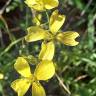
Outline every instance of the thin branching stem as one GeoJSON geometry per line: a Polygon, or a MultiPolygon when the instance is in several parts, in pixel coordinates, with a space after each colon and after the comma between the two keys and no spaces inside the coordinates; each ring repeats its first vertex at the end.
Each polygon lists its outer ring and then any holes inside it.
{"type": "Polygon", "coordinates": [[[84,15],[86,11],[89,7],[91,4],[93,0],[89,0],[88,4],[86,6],[82,12],[81,11],[81,16],[83,16],[84,15]]]}
{"type": "Polygon", "coordinates": [[[4,24],[6,29],[6,31],[8,34],[11,41],[12,43],[15,39],[15,38],[11,33],[9,29],[8,25],[5,19],[1,14],[0,17],[0,18],[4,24]]]}
{"type": "Polygon", "coordinates": [[[57,73],[55,73],[55,75],[60,84],[68,94],[72,94],[71,93],[67,87],[66,87],[61,79],[57,73]]]}
{"type": "Polygon", "coordinates": [[[4,12],[6,8],[11,2],[13,0],[8,0],[5,5],[4,5],[0,11],[0,15],[2,15],[4,12]]]}
{"type": "Polygon", "coordinates": [[[47,10],[44,12],[46,13],[48,24],[50,21],[49,16],[47,10]]]}
{"type": "Polygon", "coordinates": [[[7,48],[2,52],[1,51],[0,57],[4,55],[6,53],[16,44],[21,41],[22,41],[23,38],[19,38],[21,39],[18,39],[12,42],[12,43],[7,46],[9,47],[5,47],[7,48]]]}

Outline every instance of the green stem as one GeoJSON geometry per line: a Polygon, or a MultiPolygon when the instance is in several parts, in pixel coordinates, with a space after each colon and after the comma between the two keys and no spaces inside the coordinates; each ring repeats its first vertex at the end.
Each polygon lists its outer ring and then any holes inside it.
{"type": "Polygon", "coordinates": [[[46,17],[47,15],[48,24],[50,21],[49,16],[47,10],[45,11],[46,13],[46,17]]]}
{"type": "Polygon", "coordinates": [[[26,12],[26,23],[25,21],[26,29],[28,27],[28,23],[29,13],[28,14],[29,11],[27,7],[26,12]]]}
{"type": "Polygon", "coordinates": [[[4,42],[3,41],[1,29],[0,30],[0,39],[1,47],[4,47],[4,42]]]}
{"type": "Polygon", "coordinates": [[[4,24],[7,32],[11,41],[11,42],[15,40],[15,38],[10,32],[6,21],[4,17],[1,15],[0,18],[4,24]]]}
{"type": "Polygon", "coordinates": [[[48,22],[44,23],[39,26],[43,26],[48,24],[48,22]]]}
{"type": "Polygon", "coordinates": [[[10,62],[5,66],[4,65],[3,72],[4,73],[6,74],[6,72],[8,72],[12,67],[12,65],[15,61],[15,59],[10,62]]]}
{"type": "Polygon", "coordinates": [[[61,79],[56,72],[55,75],[60,84],[68,94],[72,94],[71,93],[67,87],[66,87],[61,79]]]}
{"type": "Polygon", "coordinates": [[[10,44],[9,45],[2,53],[1,51],[0,57],[4,55],[6,53],[16,44],[21,41],[24,37],[19,39],[18,39],[14,41],[10,44]]]}

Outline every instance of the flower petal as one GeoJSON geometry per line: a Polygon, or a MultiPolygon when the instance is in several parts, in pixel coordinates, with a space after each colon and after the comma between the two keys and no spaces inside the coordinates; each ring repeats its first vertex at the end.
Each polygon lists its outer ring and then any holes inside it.
{"type": "Polygon", "coordinates": [[[57,7],[59,5],[59,1],[57,0],[26,0],[25,2],[28,6],[29,7],[34,9],[38,11],[45,11],[45,9],[51,9],[57,7]]]}
{"type": "Polygon", "coordinates": [[[25,38],[26,41],[28,42],[32,42],[40,40],[46,38],[47,33],[45,29],[44,31],[42,28],[35,26],[37,27],[33,26],[31,27],[30,27],[27,29],[28,33],[28,34],[25,38]]]}
{"type": "Polygon", "coordinates": [[[29,7],[34,9],[38,11],[44,11],[45,10],[43,1],[41,0],[26,0],[25,2],[28,6],[29,7]]]}
{"type": "Polygon", "coordinates": [[[41,61],[41,63],[37,65],[34,75],[36,76],[37,80],[47,80],[51,78],[52,78],[55,73],[55,69],[54,65],[52,61],[44,60],[45,61],[41,61]]]}
{"type": "Polygon", "coordinates": [[[44,89],[41,85],[40,83],[34,82],[32,85],[32,96],[46,96],[45,90],[44,89]]]}
{"type": "Polygon", "coordinates": [[[43,0],[44,4],[46,9],[52,9],[56,7],[58,7],[59,3],[59,1],[57,0],[43,0]]]}
{"type": "Polygon", "coordinates": [[[31,7],[36,4],[36,0],[25,0],[24,2],[30,7],[31,7]]]}
{"type": "Polygon", "coordinates": [[[53,58],[55,49],[54,42],[50,41],[51,42],[45,43],[43,41],[42,46],[39,56],[39,59],[46,60],[52,60],[53,58]]]}
{"type": "Polygon", "coordinates": [[[64,15],[60,15],[58,12],[58,10],[55,10],[52,14],[50,20],[50,29],[53,34],[56,34],[59,29],[60,29],[63,24],[65,20],[65,16],[64,15]]]}
{"type": "Polygon", "coordinates": [[[32,76],[29,64],[28,63],[23,57],[18,57],[15,64],[14,65],[14,66],[18,73],[25,77],[29,77],[32,76]]]}
{"type": "Polygon", "coordinates": [[[13,88],[16,93],[17,91],[18,96],[24,96],[24,95],[27,91],[29,88],[31,84],[27,79],[18,79],[16,80],[11,83],[11,87],[13,88]]]}
{"type": "Polygon", "coordinates": [[[69,32],[59,33],[57,36],[57,38],[58,40],[66,45],[71,46],[75,46],[80,42],[75,41],[75,39],[80,35],[76,32],[69,31],[71,32],[67,31],[69,32]]]}

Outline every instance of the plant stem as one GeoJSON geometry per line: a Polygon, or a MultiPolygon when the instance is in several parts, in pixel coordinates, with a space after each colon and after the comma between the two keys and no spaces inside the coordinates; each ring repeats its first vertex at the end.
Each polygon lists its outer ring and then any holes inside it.
{"type": "Polygon", "coordinates": [[[47,10],[45,11],[47,18],[49,24],[50,21],[49,16],[47,10]]]}
{"type": "Polygon", "coordinates": [[[6,8],[11,2],[11,0],[8,0],[1,10],[0,9],[0,14],[1,16],[4,12],[6,8]]]}
{"type": "Polygon", "coordinates": [[[24,38],[19,38],[21,39],[18,39],[14,41],[10,44],[9,45],[2,53],[1,51],[0,58],[2,56],[9,51],[12,47],[23,39],[24,38]]]}
{"type": "Polygon", "coordinates": [[[89,0],[88,4],[86,5],[84,9],[81,13],[81,17],[82,16],[84,15],[86,11],[89,7],[91,4],[93,0],[89,0]]]}
{"type": "Polygon", "coordinates": [[[3,41],[1,29],[0,30],[0,39],[1,47],[4,47],[4,42],[3,41]]]}
{"type": "Polygon", "coordinates": [[[67,87],[66,87],[61,79],[57,73],[55,73],[55,75],[58,80],[60,84],[68,94],[72,94],[71,93],[67,87]]]}

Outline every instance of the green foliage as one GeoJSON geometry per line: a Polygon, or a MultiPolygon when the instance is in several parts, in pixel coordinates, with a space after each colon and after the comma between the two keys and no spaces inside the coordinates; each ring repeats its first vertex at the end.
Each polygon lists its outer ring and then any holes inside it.
{"type": "MultiPolygon", "coordinates": [[[[57,64],[56,69],[60,77],[64,83],[71,92],[71,96],[96,96],[96,47],[96,35],[95,37],[96,31],[96,27],[95,29],[96,23],[95,25],[96,17],[96,1],[94,0],[91,2],[90,6],[86,8],[88,2],[84,2],[84,0],[60,0],[63,5],[62,8],[63,9],[64,13],[66,13],[64,10],[67,9],[75,8],[76,9],[75,12],[71,13],[68,10],[67,15],[68,13],[72,14],[70,15],[75,14],[74,19],[76,17],[80,18],[72,21],[71,19],[69,20],[70,22],[68,22],[69,26],[66,24],[68,27],[79,31],[81,35],[80,38],[80,44],[77,46],[73,48],[74,47],[67,47],[63,45],[59,44],[57,44],[56,55],[54,58],[54,62],[57,61],[56,64],[57,64]],[[77,12],[78,14],[78,9],[79,10],[79,14],[80,15],[74,13],[77,12]],[[82,17],[81,15],[82,12],[84,12],[82,17]],[[63,7],[64,5],[64,9],[63,7]]],[[[29,18],[33,17],[32,16],[31,13],[20,0],[14,0],[7,6],[5,15],[6,14],[11,13],[9,12],[14,11],[18,8],[21,8],[23,13],[22,17],[22,21],[21,19],[15,23],[17,23],[16,25],[14,22],[14,26],[19,26],[21,30],[19,31],[23,30],[21,34],[17,32],[18,36],[17,37],[14,35],[15,38],[16,39],[11,42],[8,42],[9,46],[5,43],[3,38],[3,40],[4,46],[0,45],[0,72],[2,72],[5,76],[4,80],[1,80],[0,83],[0,92],[2,95],[0,96],[5,96],[3,95],[9,96],[13,96],[14,93],[13,92],[10,87],[10,83],[16,78],[18,77],[13,70],[13,66],[15,59],[18,55],[18,54],[22,54],[26,56],[26,55],[30,53],[29,59],[30,63],[33,58],[35,63],[35,58],[30,54],[34,54],[32,55],[39,53],[40,47],[37,46],[37,43],[32,43],[34,44],[29,45],[29,43],[25,48],[25,42],[21,40],[18,40],[19,35],[23,37],[26,33],[26,28],[32,24],[32,23],[29,18]],[[18,41],[18,42],[13,43],[14,41],[18,41]],[[9,89],[9,90],[7,89],[8,87],[9,89]],[[26,8],[26,13],[25,11],[26,8]],[[8,86],[7,88],[5,87],[8,86]],[[23,36],[22,34],[23,32],[23,36]],[[11,43],[11,47],[10,45],[11,43]]],[[[48,89],[48,94],[53,96],[57,95],[58,96],[67,96],[65,95],[69,93],[65,93],[67,92],[61,87],[60,88],[58,81],[53,79],[50,83],[48,89]],[[54,89],[49,89],[52,87],[54,89]],[[60,89],[60,93],[59,91],[60,89]]],[[[3,33],[2,28],[4,31],[4,27],[6,29],[3,22],[0,19],[0,29],[3,33]]],[[[11,28],[9,28],[11,35],[15,34],[11,32],[11,28]]],[[[0,36],[0,44],[2,39],[0,36]]],[[[38,43],[39,44],[41,44],[41,42],[38,43]]],[[[87,0],[89,1],[91,0],[87,0]]]]}
{"type": "Polygon", "coordinates": [[[7,6],[6,11],[7,13],[11,11],[14,11],[17,7],[22,8],[23,7],[22,4],[21,0],[14,0],[10,3],[11,4],[7,6]]]}

